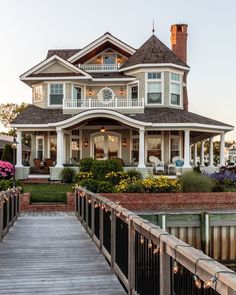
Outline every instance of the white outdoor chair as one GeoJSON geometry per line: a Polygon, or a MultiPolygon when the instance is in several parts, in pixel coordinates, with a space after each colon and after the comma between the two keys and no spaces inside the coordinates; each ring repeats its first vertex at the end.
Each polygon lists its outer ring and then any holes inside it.
{"type": "Polygon", "coordinates": [[[176,156],[172,158],[172,163],[174,164],[176,172],[177,171],[182,170],[182,169],[184,165],[184,160],[183,158],[179,156],[176,156]]]}
{"type": "Polygon", "coordinates": [[[153,164],[155,172],[157,173],[157,172],[159,173],[160,172],[164,173],[165,169],[164,168],[164,163],[161,161],[160,160],[158,157],[154,156],[150,156],[149,159],[149,161],[153,164]]]}

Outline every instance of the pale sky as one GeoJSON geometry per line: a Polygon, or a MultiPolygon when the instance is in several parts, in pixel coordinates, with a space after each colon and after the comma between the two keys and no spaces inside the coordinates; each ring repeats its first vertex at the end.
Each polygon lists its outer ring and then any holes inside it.
{"type": "MultiPolygon", "coordinates": [[[[236,0],[118,0],[39,0],[0,0],[0,35],[1,39],[0,56],[0,103],[13,102],[31,102],[31,89],[19,80],[20,75],[44,59],[49,48],[81,48],[108,31],[122,40],[137,48],[150,37],[152,28],[152,20],[155,20],[156,33],[157,37],[170,47],[170,25],[177,23],[187,23],[189,27],[188,48],[188,63],[191,68],[188,78],[189,110],[196,113],[236,126],[236,105],[235,76],[236,62],[236,0]]],[[[227,139],[236,139],[236,131],[228,133],[227,139]]]]}

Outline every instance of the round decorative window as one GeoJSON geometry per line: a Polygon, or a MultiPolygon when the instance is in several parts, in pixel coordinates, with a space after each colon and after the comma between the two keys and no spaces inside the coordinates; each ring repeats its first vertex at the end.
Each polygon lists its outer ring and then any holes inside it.
{"type": "Polygon", "coordinates": [[[98,94],[98,97],[102,102],[109,103],[114,97],[115,96],[113,91],[112,90],[112,89],[106,87],[106,88],[101,89],[98,94]]]}

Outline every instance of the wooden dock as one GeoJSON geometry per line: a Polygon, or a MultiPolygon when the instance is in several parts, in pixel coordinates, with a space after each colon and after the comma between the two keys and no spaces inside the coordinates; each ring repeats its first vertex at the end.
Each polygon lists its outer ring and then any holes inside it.
{"type": "Polygon", "coordinates": [[[76,218],[72,213],[45,213],[47,212],[37,213],[35,212],[31,214],[22,214],[15,225],[8,234],[0,245],[0,294],[9,295],[45,294],[50,295],[90,294],[105,295],[122,295],[126,294],[117,278],[111,271],[109,266],[76,218]]]}

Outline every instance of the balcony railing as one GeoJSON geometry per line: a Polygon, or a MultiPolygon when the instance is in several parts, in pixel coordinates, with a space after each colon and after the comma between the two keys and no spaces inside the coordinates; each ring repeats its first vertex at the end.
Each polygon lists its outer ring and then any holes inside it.
{"type": "Polygon", "coordinates": [[[101,72],[105,71],[109,72],[116,71],[120,68],[121,64],[80,64],[79,67],[83,70],[84,70],[88,72],[101,72]]]}
{"type": "Polygon", "coordinates": [[[80,100],[76,99],[64,99],[63,102],[63,108],[66,109],[88,109],[92,108],[119,109],[127,109],[131,110],[144,109],[144,99],[142,98],[135,99],[127,98],[115,98],[109,101],[104,101],[97,99],[88,98],[80,100]]]}

